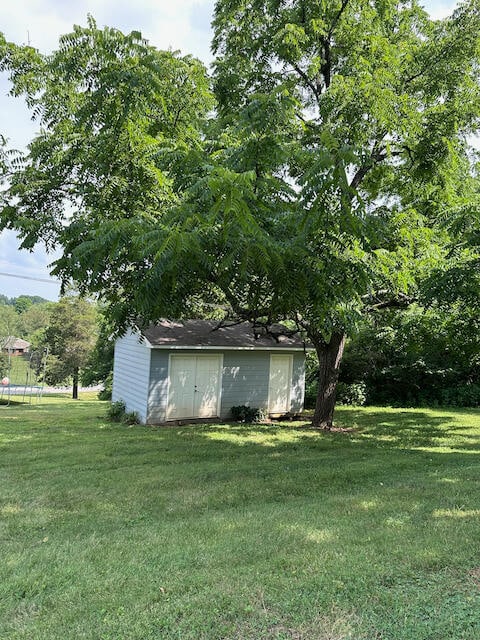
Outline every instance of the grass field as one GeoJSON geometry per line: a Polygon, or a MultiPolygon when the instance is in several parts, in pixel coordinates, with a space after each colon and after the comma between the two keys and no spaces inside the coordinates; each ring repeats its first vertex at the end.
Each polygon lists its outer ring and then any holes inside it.
{"type": "Polygon", "coordinates": [[[11,384],[14,385],[32,385],[41,384],[38,379],[38,377],[33,369],[29,365],[29,361],[27,356],[12,356],[8,365],[7,374],[11,384]]]}
{"type": "Polygon", "coordinates": [[[0,407],[0,638],[38,640],[80,639],[111,640],[179,639],[452,640],[480,638],[480,522],[479,461],[480,411],[450,410],[339,409],[336,421],[355,430],[346,433],[318,434],[295,424],[270,426],[218,425],[157,428],[108,424],[103,417],[106,405],[86,396],[77,402],[60,398],[45,398],[40,405],[0,407]]]}

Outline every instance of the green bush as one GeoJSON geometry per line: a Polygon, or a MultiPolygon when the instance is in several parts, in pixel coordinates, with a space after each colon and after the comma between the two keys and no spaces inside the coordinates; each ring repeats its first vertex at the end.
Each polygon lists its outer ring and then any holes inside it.
{"type": "Polygon", "coordinates": [[[465,384],[446,388],[441,390],[440,402],[442,405],[464,407],[480,407],[480,384],[466,383],[465,384]]]}
{"type": "Polygon", "coordinates": [[[366,403],[367,393],[366,384],[362,382],[348,384],[340,381],[337,385],[337,402],[340,404],[347,405],[362,406],[366,403]]]}
{"type": "MultiPolygon", "coordinates": [[[[480,406],[480,322],[477,311],[467,310],[461,305],[446,310],[432,307],[425,309],[413,304],[409,309],[399,314],[396,310],[383,312],[382,316],[368,317],[358,331],[347,342],[340,372],[340,382],[348,384],[364,382],[366,390],[366,404],[373,405],[408,406],[480,406]]],[[[318,370],[313,366],[311,371],[307,370],[307,382],[318,370]]]]}
{"type": "Polygon", "coordinates": [[[136,411],[126,412],[126,406],[124,402],[120,400],[112,403],[107,411],[107,417],[110,421],[115,422],[120,422],[131,425],[135,424],[139,424],[140,420],[138,413],[136,411]]]}
{"type": "Polygon", "coordinates": [[[266,417],[265,410],[253,407],[249,407],[245,405],[239,405],[231,408],[231,412],[232,416],[235,421],[249,423],[263,421],[266,417]]]}
{"type": "Polygon", "coordinates": [[[139,424],[140,422],[139,416],[137,412],[135,411],[131,411],[133,412],[125,413],[123,420],[123,422],[129,425],[139,424]]]}
{"type": "Polygon", "coordinates": [[[109,407],[107,411],[107,417],[110,421],[115,422],[121,422],[125,419],[126,411],[126,406],[123,401],[119,400],[120,401],[113,402],[109,407]]]}
{"type": "Polygon", "coordinates": [[[318,381],[316,377],[314,378],[316,379],[306,382],[305,391],[304,405],[306,409],[310,409],[315,408],[318,388],[318,381]]]}

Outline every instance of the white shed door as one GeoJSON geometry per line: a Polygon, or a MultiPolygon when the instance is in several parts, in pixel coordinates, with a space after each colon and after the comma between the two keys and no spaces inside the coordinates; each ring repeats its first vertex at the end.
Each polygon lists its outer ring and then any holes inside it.
{"type": "Polygon", "coordinates": [[[272,354],[270,360],[269,393],[269,397],[268,410],[270,414],[282,414],[290,411],[290,392],[291,388],[293,359],[292,355],[276,354],[272,354]]]}
{"type": "Polygon", "coordinates": [[[195,356],[188,356],[171,356],[170,363],[169,397],[168,404],[168,419],[195,418],[210,418],[218,415],[221,384],[221,355],[195,356]]]}

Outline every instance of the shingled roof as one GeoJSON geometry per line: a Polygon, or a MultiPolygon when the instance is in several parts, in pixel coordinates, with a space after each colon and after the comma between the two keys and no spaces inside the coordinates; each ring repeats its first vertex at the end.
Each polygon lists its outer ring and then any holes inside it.
{"type": "Polygon", "coordinates": [[[3,340],[1,345],[3,349],[8,350],[6,349],[13,350],[21,350],[27,349],[32,344],[20,338],[17,338],[13,336],[8,336],[3,340]]]}
{"type": "Polygon", "coordinates": [[[218,320],[196,320],[174,321],[163,320],[140,331],[153,348],[185,348],[214,347],[236,349],[305,349],[304,340],[297,334],[291,337],[289,330],[281,325],[273,325],[270,329],[273,335],[263,332],[248,322],[221,325],[218,320]]]}

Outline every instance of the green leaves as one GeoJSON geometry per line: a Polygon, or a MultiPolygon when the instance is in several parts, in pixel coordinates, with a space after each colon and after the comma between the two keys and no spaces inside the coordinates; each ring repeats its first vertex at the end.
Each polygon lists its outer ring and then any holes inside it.
{"type": "Polygon", "coordinates": [[[94,291],[119,301],[118,286],[123,291],[132,284],[131,267],[139,273],[148,268],[149,258],[142,254],[134,239],[150,229],[178,199],[176,174],[172,174],[172,157],[178,149],[184,157],[202,146],[200,125],[213,105],[204,66],[192,57],[156,50],[136,32],[125,35],[113,28],[98,29],[94,20],[89,18],[87,27],[74,26],[73,31],[60,39],[59,49],[49,56],[0,41],[2,66],[10,72],[14,94],[24,93],[42,130],[32,141],[27,154],[11,174],[9,191],[3,195],[6,203],[1,212],[1,225],[19,230],[24,247],[31,248],[41,238],[49,248],[62,247],[64,252],[55,270],[65,281],[75,280],[83,291],[94,291]]]}
{"type": "MultiPolygon", "coordinates": [[[[276,211],[275,224],[264,228],[284,262],[284,270],[293,276],[285,279],[280,297],[292,303],[288,313],[301,312],[303,326],[332,327],[338,322],[344,329],[356,324],[364,293],[377,289],[414,294],[425,277],[446,258],[449,239],[444,231],[435,230],[439,217],[458,202],[458,190],[469,170],[469,159],[463,135],[477,126],[479,111],[473,96],[478,92],[478,11],[474,2],[465,4],[450,20],[434,23],[415,2],[404,6],[390,0],[367,4],[359,2],[308,3],[259,0],[251,4],[222,0],[216,3],[214,49],[220,54],[215,67],[215,83],[222,116],[235,141],[225,159],[234,170],[255,169],[256,182],[250,206],[258,223],[270,207],[276,211]],[[267,116],[274,96],[289,96],[269,120],[267,116]],[[466,106],[459,97],[466,91],[472,100],[466,106]],[[465,30],[466,46],[461,48],[460,28],[465,30]]],[[[269,273],[268,281],[273,290],[274,275],[269,273]]]]}
{"type": "Polygon", "coordinates": [[[50,56],[0,41],[2,67],[10,71],[14,93],[24,93],[43,130],[32,142],[22,165],[14,168],[2,216],[3,225],[19,229],[25,247],[32,247],[39,238],[64,250],[55,273],[107,298],[118,324],[184,314],[198,307],[198,299],[241,317],[295,320],[307,329],[327,335],[336,328],[354,329],[368,297],[377,290],[414,297],[432,272],[453,256],[452,241],[460,235],[470,250],[476,231],[460,231],[461,223],[444,225],[471,202],[475,177],[466,137],[479,126],[479,19],[476,1],[464,3],[449,20],[433,22],[416,2],[342,0],[306,2],[299,0],[218,0],[215,11],[213,47],[217,55],[213,76],[216,104],[204,66],[192,57],[154,49],[136,31],[126,35],[114,29],[98,29],[93,19],[61,38],[59,49],[50,56]]]}
{"type": "Polygon", "coordinates": [[[46,373],[46,381],[51,384],[59,384],[70,376],[78,376],[78,371],[85,366],[92,351],[95,343],[97,328],[96,323],[97,319],[95,307],[87,301],[78,297],[70,295],[62,298],[52,309],[48,325],[44,332],[42,347],[48,347],[50,358],[46,373]]]}

